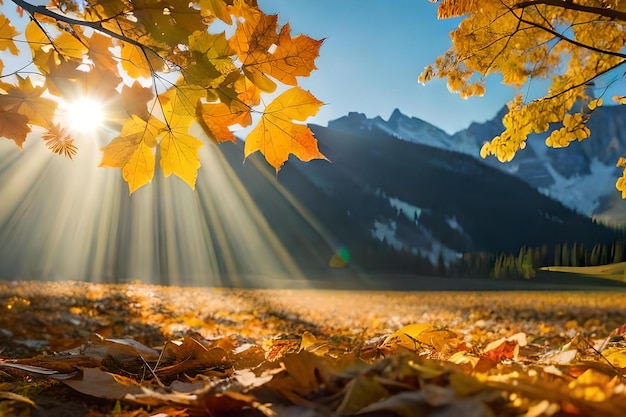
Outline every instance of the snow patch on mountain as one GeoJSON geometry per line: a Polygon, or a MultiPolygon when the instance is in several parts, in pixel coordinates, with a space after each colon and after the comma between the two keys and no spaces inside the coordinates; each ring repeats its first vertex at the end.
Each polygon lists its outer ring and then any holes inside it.
{"type": "Polygon", "coordinates": [[[555,184],[548,188],[538,188],[545,195],[561,202],[566,206],[575,209],[580,213],[591,217],[599,207],[600,199],[610,193],[615,192],[614,182],[610,181],[615,171],[615,167],[606,165],[594,157],[589,168],[592,174],[581,176],[577,175],[569,178],[565,178],[555,171],[553,167],[547,164],[546,167],[549,171],[555,180],[555,184]]]}
{"type": "Polygon", "coordinates": [[[464,235],[465,235],[463,228],[455,216],[451,217],[446,217],[446,221],[449,227],[453,230],[455,230],[464,235]]]}
{"type": "Polygon", "coordinates": [[[373,228],[371,232],[373,237],[381,242],[384,241],[395,249],[400,251],[404,246],[403,242],[396,237],[397,225],[395,221],[389,220],[385,222],[377,220],[374,223],[373,228]]]}
{"type": "Polygon", "coordinates": [[[400,211],[408,220],[413,221],[421,216],[422,209],[396,198],[389,198],[389,204],[394,208],[400,211]]]}

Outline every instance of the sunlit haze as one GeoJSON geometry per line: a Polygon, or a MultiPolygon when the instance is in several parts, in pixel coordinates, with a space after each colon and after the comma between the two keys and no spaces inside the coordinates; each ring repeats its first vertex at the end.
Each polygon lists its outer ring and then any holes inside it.
{"type": "Polygon", "coordinates": [[[94,132],[101,128],[105,117],[103,106],[97,101],[88,97],[82,97],[70,102],[62,102],[59,107],[64,122],[70,129],[81,132],[94,132]]]}

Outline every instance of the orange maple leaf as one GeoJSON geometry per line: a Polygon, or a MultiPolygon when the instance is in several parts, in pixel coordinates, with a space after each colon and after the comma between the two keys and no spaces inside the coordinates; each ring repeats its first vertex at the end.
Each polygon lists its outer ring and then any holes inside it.
{"type": "Polygon", "coordinates": [[[111,37],[103,35],[95,31],[89,40],[88,46],[89,44],[88,56],[96,68],[117,71],[117,62],[112,55],[110,49],[114,48],[113,42],[111,37]]]}
{"type": "Polygon", "coordinates": [[[239,123],[243,128],[251,123],[251,118],[249,110],[243,111],[237,109],[233,110],[223,103],[199,103],[197,109],[200,124],[205,132],[214,140],[218,143],[228,141],[236,142],[235,137],[228,127],[239,123]]]}
{"type": "Polygon", "coordinates": [[[316,69],[314,62],[319,55],[319,49],[324,40],[315,40],[307,36],[302,35],[292,38],[290,34],[290,27],[287,23],[281,29],[276,49],[273,53],[269,52],[263,61],[259,62],[258,66],[262,72],[286,84],[294,86],[297,84],[296,76],[309,76],[312,71],[316,69]]]}
{"type": "Polygon", "coordinates": [[[276,33],[277,25],[277,16],[260,16],[249,19],[238,25],[237,29],[231,40],[231,47],[236,51],[242,62],[244,71],[251,81],[264,90],[271,91],[271,85],[265,77],[269,76],[288,85],[297,86],[296,76],[308,76],[315,68],[314,61],[319,55],[319,49],[324,40],[315,40],[307,36],[302,35],[292,38],[290,34],[290,24],[283,25],[279,34],[276,33]]]}
{"type": "Polygon", "coordinates": [[[292,123],[294,120],[303,121],[316,114],[319,108],[323,103],[315,98],[311,93],[298,87],[293,87],[280,95],[266,107],[261,119],[257,125],[247,136],[244,149],[245,158],[257,151],[261,152],[269,163],[278,171],[291,153],[303,161],[309,161],[313,159],[327,159],[320,152],[317,146],[317,141],[309,128],[305,125],[292,123]]]}
{"type": "Polygon", "coordinates": [[[21,150],[27,135],[31,130],[28,124],[28,117],[13,110],[4,110],[0,109],[0,137],[4,137],[13,140],[21,150]]]}
{"type": "Polygon", "coordinates": [[[7,111],[14,111],[24,115],[28,118],[28,123],[47,128],[53,118],[57,106],[57,102],[48,98],[42,97],[46,87],[34,86],[32,83],[30,77],[23,78],[17,75],[18,84],[7,89],[7,94],[0,95],[0,109],[7,111]]]}
{"type": "Polygon", "coordinates": [[[77,153],[77,149],[73,142],[74,140],[65,129],[61,128],[59,124],[54,124],[49,126],[48,130],[41,135],[47,147],[54,153],[65,156],[72,160],[77,153]]]}

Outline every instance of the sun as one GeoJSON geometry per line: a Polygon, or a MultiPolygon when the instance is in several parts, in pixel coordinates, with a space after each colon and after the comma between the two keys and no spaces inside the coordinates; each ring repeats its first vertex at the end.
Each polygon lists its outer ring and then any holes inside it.
{"type": "Polygon", "coordinates": [[[83,132],[93,132],[100,128],[104,122],[105,114],[103,105],[98,101],[88,97],[83,97],[71,102],[65,102],[64,108],[65,118],[71,130],[83,132]]]}

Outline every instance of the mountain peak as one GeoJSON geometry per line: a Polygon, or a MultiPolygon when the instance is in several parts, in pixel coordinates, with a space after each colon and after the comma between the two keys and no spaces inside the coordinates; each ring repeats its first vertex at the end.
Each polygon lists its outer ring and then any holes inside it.
{"type": "Polygon", "coordinates": [[[409,117],[405,115],[397,108],[395,108],[391,114],[389,119],[388,122],[392,122],[392,120],[395,120],[401,118],[407,118],[409,117]]]}

